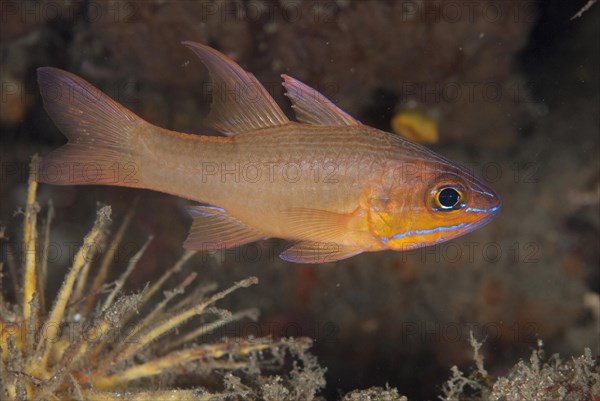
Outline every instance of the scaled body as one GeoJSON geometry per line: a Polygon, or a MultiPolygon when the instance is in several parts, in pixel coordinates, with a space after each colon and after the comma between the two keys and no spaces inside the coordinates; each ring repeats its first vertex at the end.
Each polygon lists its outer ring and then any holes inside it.
{"type": "Polygon", "coordinates": [[[284,74],[284,85],[300,122],[291,122],[255,78],[219,52],[198,43],[184,42],[205,62],[213,80],[213,103],[206,124],[229,136],[219,137],[177,133],[152,125],[121,106],[76,76],[54,68],[39,68],[38,74],[44,105],[56,124],[69,139],[68,144],[46,156],[39,167],[39,181],[58,184],[99,184],[146,188],[172,194],[208,205],[190,208],[194,221],[184,247],[205,250],[231,247],[268,237],[284,238],[295,243],[280,256],[289,261],[312,263],[339,260],[362,252],[389,249],[401,250],[433,244],[468,232],[484,224],[499,212],[500,202],[494,191],[463,168],[425,148],[393,134],[365,126],[342,111],[313,89],[284,74]]]}

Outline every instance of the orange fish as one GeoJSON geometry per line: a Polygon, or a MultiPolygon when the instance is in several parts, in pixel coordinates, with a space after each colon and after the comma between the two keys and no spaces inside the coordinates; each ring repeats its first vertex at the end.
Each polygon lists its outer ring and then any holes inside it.
{"type": "Polygon", "coordinates": [[[365,251],[403,250],[435,244],[465,234],[489,222],[500,210],[500,198],[489,186],[465,168],[419,145],[393,134],[364,125],[338,108],[317,91],[286,75],[282,75],[284,86],[298,121],[290,121],[256,78],[220,52],[198,43],[184,42],[205,64],[211,77],[213,101],[205,124],[226,136],[207,136],[174,132],[148,123],[75,75],[52,67],[38,68],[38,79],[45,108],[54,122],[68,139],[68,143],[44,157],[37,170],[39,182],[64,185],[77,184],[115,185],[156,190],[203,203],[189,208],[194,221],[184,247],[190,249],[211,250],[228,248],[271,237],[282,238],[293,243],[279,256],[288,261],[307,263],[329,262],[347,258],[365,251]]]}

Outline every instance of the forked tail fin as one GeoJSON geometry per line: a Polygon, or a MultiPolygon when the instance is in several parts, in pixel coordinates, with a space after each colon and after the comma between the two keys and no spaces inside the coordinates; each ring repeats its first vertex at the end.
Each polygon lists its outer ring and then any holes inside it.
{"type": "Polygon", "coordinates": [[[68,139],[68,143],[44,157],[37,167],[37,179],[41,182],[63,185],[82,184],[111,185],[135,187],[140,186],[141,177],[132,145],[132,140],[144,121],[82,79],[68,72],[50,67],[44,67],[37,70],[40,89],[45,109],[56,125],[68,139]]]}

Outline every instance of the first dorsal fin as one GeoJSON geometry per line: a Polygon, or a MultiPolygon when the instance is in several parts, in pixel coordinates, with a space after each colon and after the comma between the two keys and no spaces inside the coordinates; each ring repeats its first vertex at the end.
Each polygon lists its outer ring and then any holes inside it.
{"type": "Polygon", "coordinates": [[[270,95],[254,76],[244,70],[232,60],[221,53],[207,46],[194,42],[184,41],[183,44],[191,49],[201,60],[207,68],[212,80],[212,101],[210,114],[205,121],[206,125],[228,135],[278,125],[287,124],[289,120],[270,95]]]}
{"type": "Polygon", "coordinates": [[[360,125],[361,123],[336,106],[333,102],[314,89],[303,83],[289,76],[282,74],[284,80],[283,85],[286,90],[286,95],[291,100],[296,116],[299,122],[316,125],[360,125]]]}

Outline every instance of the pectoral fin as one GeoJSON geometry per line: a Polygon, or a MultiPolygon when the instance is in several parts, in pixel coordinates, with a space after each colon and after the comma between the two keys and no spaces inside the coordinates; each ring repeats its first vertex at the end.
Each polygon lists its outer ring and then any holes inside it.
{"type": "Polygon", "coordinates": [[[353,214],[342,214],[323,210],[307,208],[292,208],[282,211],[282,218],[290,229],[294,237],[302,239],[280,254],[281,258],[287,261],[299,263],[322,263],[331,262],[347,258],[362,252],[363,250],[354,246],[342,245],[343,241],[347,238],[350,231],[349,226],[353,214]]]}
{"type": "Polygon", "coordinates": [[[346,246],[331,242],[324,242],[302,241],[293,245],[280,254],[280,258],[289,262],[314,264],[332,262],[348,258],[364,251],[355,247],[346,246]]]}
{"type": "Polygon", "coordinates": [[[329,242],[339,242],[348,234],[349,228],[349,221],[352,216],[351,214],[342,214],[319,209],[303,208],[291,208],[285,210],[281,213],[282,217],[286,224],[292,231],[294,237],[312,241],[329,242]]]}
{"type": "Polygon", "coordinates": [[[247,226],[229,214],[224,209],[208,206],[196,206],[188,209],[193,218],[192,226],[189,235],[182,246],[187,249],[208,250],[223,249],[243,245],[254,241],[266,238],[264,234],[247,226]]]}

